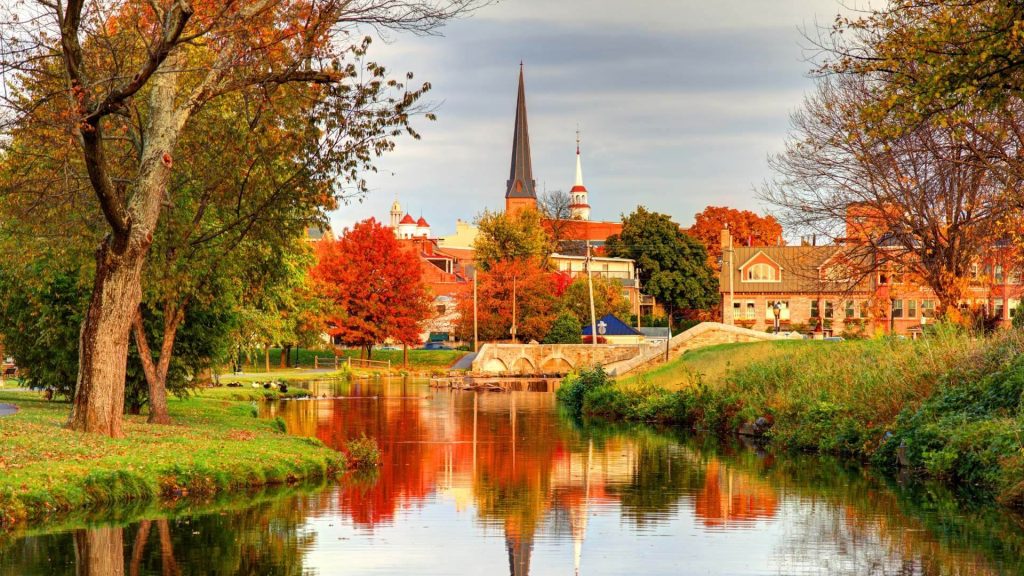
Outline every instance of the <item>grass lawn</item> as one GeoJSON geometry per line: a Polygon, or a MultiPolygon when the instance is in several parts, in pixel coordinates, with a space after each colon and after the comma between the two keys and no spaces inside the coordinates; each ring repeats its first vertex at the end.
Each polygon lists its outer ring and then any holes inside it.
{"type": "Polygon", "coordinates": [[[350,373],[346,370],[315,370],[300,368],[274,370],[270,373],[262,372],[250,372],[238,374],[221,374],[218,379],[222,384],[233,383],[251,384],[255,382],[264,382],[269,380],[280,381],[295,381],[319,379],[329,379],[346,378],[350,373]]]}
{"type": "MultiPolygon", "coordinates": [[[[469,352],[457,350],[432,350],[410,349],[408,353],[409,369],[447,368],[469,352]]],[[[372,360],[379,361],[391,361],[393,369],[403,369],[403,350],[374,350],[372,354],[372,360]]],[[[299,351],[300,359],[300,366],[308,368],[312,367],[314,362],[313,357],[318,356],[323,360],[326,356],[333,359],[334,351],[328,350],[309,350],[303,349],[299,351]]],[[[279,369],[281,349],[271,348],[270,353],[270,361],[271,371],[275,376],[279,373],[286,373],[293,369],[279,369]]],[[[262,372],[265,367],[263,356],[258,354],[253,365],[246,364],[244,371],[249,372],[262,372]]],[[[342,350],[339,356],[343,362],[346,357],[360,358],[361,350],[342,350]]],[[[296,352],[292,351],[292,362],[296,352]]]]}
{"type": "Polygon", "coordinates": [[[274,421],[257,419],[251,403],[201,396],[168,400],[174,426],[146,425],[144,416],[126,417],[125,438],[115,439],[69,431],[63,427],[70,407],[67,403],[45,401],[36,393],[0,391],[0,403],[16,404],[20,412],[0,419],[0,526],[58,513],[122,503],[171,500],[186,496],[209,496],[226,491],[328,477],[344,467],[344,456],[315,440],[288,435],[276,429],[274,421]]]}
{"type": "Polygon", "coordinates": [[[618,383],[625,387],[634,387],[642,382],[670,390],[676,390],[691,386],[699,375],[704,383],[711,385],[722,382],[730,372],[743,368],[753,363],[798,353],[806,347],[828,345],[834,343],[793,340],[791,341],[768,341],[749,343],[733,343],[716,345],[689,351],[668,363],[659,365],[644,373],[631,375],[619,379],[618,383]]]}

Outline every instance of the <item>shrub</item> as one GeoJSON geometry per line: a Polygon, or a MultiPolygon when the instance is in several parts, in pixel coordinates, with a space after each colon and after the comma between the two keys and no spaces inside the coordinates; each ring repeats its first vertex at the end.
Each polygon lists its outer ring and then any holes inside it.
{"type": "Polygon", "coordinates": [[[375,439],[364,436],[346,443],[345,448],[347,454],[349,467],[356,470],[363,470],[376,468],[380,466],[382,460],[382,456],[378,444],[375,439]]]}
{"type": "Polygon", "coordinates": [[[582,413],[585,397],[590,391],[608,386],[611,381],[601,366],[591,369],[584,369],[569,375],[563,381],[556,395],[558,400],[574,415],[579,417],[582,413]]]}
{"type": "Polygon", "coordinates": [[[568,311],[562,311],[552,325],[549,331],[542,342],[545,344],[581,344],[582,327],[578,318],[573,314],[568,311]]]}

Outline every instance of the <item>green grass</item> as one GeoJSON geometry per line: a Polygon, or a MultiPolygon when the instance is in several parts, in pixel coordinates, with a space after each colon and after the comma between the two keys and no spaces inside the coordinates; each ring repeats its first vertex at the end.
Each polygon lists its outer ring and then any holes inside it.
{"type": "Polygon", "coordinates": [[[659,386],[671,390],[676,390],[693,385],[699,376],[702,381],[710,383],[722,381],[729,373],[756,362],[796,353],[800,348],[821,343],[806,341],[764,341],[766,342],[721,344],[689,351],[665,364],[661,364],[646,372],[621,378],[617,381],[623,386],[631,387],[641,384],[659,386]]]}
{"type": "MultiPolygon", "coordinates": [[[[448,368],[468,352],[457,350],[432,350],[410,349],[408,353],[409,368],[416,369],[448,368]]],[[[403,369],[403,350],[374,350],[372,354],[372,360],[385,362],[390,360],[393,369],[403,369]]],[[[334,357],[334,350],[311,350],[301,349],[300,354],[300,365],[306,368],[312,367],[314,362],[313,357],[318,355],[322,362],[325,357],[334,357]]],[[[290,373],[296,369],[279,369],[281,350],[273,347],[270,351],[270,360],[271,374],[275,376],[282,373],[290,373]]],[[[253,358],[254,364],[247,364],[242,368],[247,372],[265,372],[265,362],[261,352],[253,358]]],[[[342,350],[338,355],[342,362],[349,357],[359,359],[361,350],[342,350]]],[[[294,350],[291,358],[294,362],[294,350]]]]}
{"type": "Polygon", "coordinates": [[[1024,376],[1024,331],[1004,331],[989,338],[977,338],[942,327],[924,340],[878,339],[861,341],[777,343],[773,346],[738,345],[709,348],[702,354],[684,355],[680,360],[625,381],[611,382],[585,374],[568,379],[559,391],[561,400],[575,413],[617,420],[657,422],[731,434],[762,418],[764,438],[783,448],[839,454],[873,460],[881,466],[895,466],[898,449],[910,467],[925,474],[989,491],[1005,503],[1024,507],[1024,376]]]}
{"type": "Polygon", "coordinates": [[[0,419],[0,526],[59,513],[116,504],[165,500],[191,496],[209,496],[228,491],[328,477],[344,467],[344,457],[316,440],[287,435],[276,430],[272,421],[257,419],[253,404],[198,396],[183,400],[174,398],[168,403],[175,425],[163,426],[145,424],[143,417],[126,417],[125,438],[115,439],[65,430],[69,404],[44,401],[35,393],[0,392],[0,400],[20,407],[18,414],[0,419]]]}
{"type": "Polygon", "coordinates": [[[316,379],[337,379],[349,377],[352,373],[346,369],[325,371],[315,371],[308,369],[286,369],[282,370],[274,370],[270,373],[260,372],[236,374],[221,374],[218,379],[221,384],[234,383],[241,383],[249,385],[256,382],[260,383],[271,380],[278,381],[298,381],[316,379]]]}
{"type": "Polygon", "coordinates": [[[306,398],[310,396],[309,390],[303,388],[289,387],[288,391],[283,393],[278,389],[266,389],[262,387],[254,388],[247,384],[240,387],[227,387],[203,388],[193,392],[197,397],[205,399],[254,402],[265,400],[278,400],[284,398],[306,398]]]}

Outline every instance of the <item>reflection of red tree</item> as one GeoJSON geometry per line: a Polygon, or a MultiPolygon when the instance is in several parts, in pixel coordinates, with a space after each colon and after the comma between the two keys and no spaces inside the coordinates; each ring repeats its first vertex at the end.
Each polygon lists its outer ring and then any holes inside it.
{"type": "Polygon", "coordinates": [[[717,459],[712,459],[707,463],[705,481],[702,491],[696,496],[695,509],[696,515],[708,527],[722,527],[740,525],[759,519],[775,517],[778,506],[778,498],[771,487],[735,470],[723,467],[717,459]]]}

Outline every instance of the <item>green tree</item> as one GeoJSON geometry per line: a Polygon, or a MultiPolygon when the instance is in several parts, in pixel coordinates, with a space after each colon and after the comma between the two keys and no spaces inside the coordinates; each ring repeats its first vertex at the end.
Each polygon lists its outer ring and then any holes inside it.
{"type": "MultiPolygon", "coordinates": [[[[429,32],[474,6],[472,1],[369,0],[356,5],[345,0],[331,0],[301,7],[282,0],[256,0],[229,7],[175,0],[129,0],[101,9],[93,3],[79,1],[38,4],[28,19],[19,5],[0,8],[0,46],[5,46],[0,71],[8,85],[0,98],[0,115],[10,119],[0,140],[0,165],[17,164],[0,183],[4,202],[21,203],[23,208],[44,204],[69,206],[62,218],[49,223],[58,230],[85,225],[95,238],[92,291],[79,334],[81,355],[69,428],[120,437],[129,340],[143,295],[143,270],[163,223],[166,204],[174,202],[170,184],[177,171],[192,164],[187,141],[201,142],[208,131],[207,113],[234,117],[234,125],[256,132],[280,130],[285,137],[307,145],[291,159],[315,176],[320,208],[331,207],[346,185],[365,191],[360,171],[371,167],[374,157],[393,149],[395,136],[413,132],[409,121],[419,110],[417,102],[430,85],[408,89],[379,65],[365,61],[367,42],[351,44],[351,32],[361,24],[378,29],[429,32]],[[282,117],[281,108],[298,107],[306,114],[282,117]]],[[[273,163],[256,161],[243,165],[223,187],[241,200],[247,193],[235,184],[264,175],[282,190],[301,190],[301,198],[285,196],[278,201],[305,203],[308,190],[282,177],[273,163]]],[[[215,145],[217,132],[206,141],[215,145]]]]}
{"type": "MultiPolygon", "coordinates": [[[[595,317],[599,319],[608,314],[612,314],[625,321],[629,322],[631,313],[629,300],[622,295],[623,286],[617,280],[607,278],[594,274],[593,279],[593,286],[595,317]]],[[[563,306],[576,317],[578,321],[584,325],[589,325],[591,320],[590,313],[590,304],[588,280],[584,275],[573,280],[566,289],[562,296],[563,306]]]]}
{"type": "Polygon", "coordinates": [[[555,320],[548,333],[543,340],[542,344],[582,344],[582,326],[575,314],[567,310],[563,310],[555,320]]]}
{"type": "Polygon", "coordinates": [[[606,249],[611,256],[633,259],[640,270],[640,277],[645,293],[652,295],[672,311],[677,310],[707,310],[719,302],[718,279],[707,263],[707,251],[701,242],[683,233],[679,226],[667,215],[649,211],[641,205],[631,214],[623,219],[622,233],[608,238],[606,249]]]}
{"type": "Polygon", "coordinates": [[[541,214],[535,210],[520,210],[511,215],[498,212],[486,211],[476,219],[479,233],[474,243],[476,261],[483,270],[489,270],[495,262],[513,259],[531,259],[546,267],[546,261],[552,247],[550,239],[542,224],[541,214]]]}

